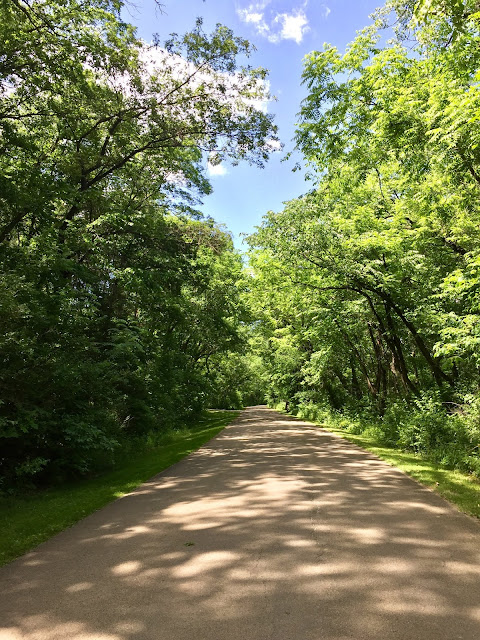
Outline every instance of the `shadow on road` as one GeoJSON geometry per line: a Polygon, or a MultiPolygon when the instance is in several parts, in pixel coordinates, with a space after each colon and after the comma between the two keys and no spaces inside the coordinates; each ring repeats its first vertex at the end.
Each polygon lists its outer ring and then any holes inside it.
{"type": "Polygon", "coordinates": [[[261,407],[248,408],[234,423],[202,449],[124,497],[107,506],[0,571],[0,640],[265,640],[429,640],[480,639],[480,530],[478,523],[456,511],[442,499],[355,445],[310,425],[261,407]]]}

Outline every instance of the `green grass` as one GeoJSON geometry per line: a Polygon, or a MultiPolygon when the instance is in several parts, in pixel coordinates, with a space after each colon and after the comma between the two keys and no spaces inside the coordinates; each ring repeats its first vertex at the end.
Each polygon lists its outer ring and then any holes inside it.
{"type": "Polygon", "coordinates": [[[0,566],[21,555],[111,501],[129,492],[142,483],[194,451],[217,434],[241,412],[238,411],[209,411],[196,423],[181,430],[168,432],[154,448],[128,456],[128,461],[113,470],[96,477],[22,496],[11,496],[0,499],[0,566]]]}
{"type": "Polygon", "coordinates": [[[319,426],[346,439],[371,452],[391,465],[397,467],[422,484],[434,490],[465,513],[480,519],[480,483],[474,476],[455,470],[446,469],[429,461],[414,453],[407,452],[380,444],[373,436],[363,434],[357,435],[327,423],[314,423],[319,426]]]}

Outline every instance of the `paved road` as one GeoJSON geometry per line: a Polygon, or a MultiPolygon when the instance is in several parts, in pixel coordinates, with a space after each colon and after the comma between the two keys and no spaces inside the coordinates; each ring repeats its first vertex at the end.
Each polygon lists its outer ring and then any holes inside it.
{"type": "Polygon", "coordinates": [[[480,640],[480,525],[370,454],[327,432],[259,406],[247,409],[229,428],[194,454],[0,571],[0,640],[480,640]]]}

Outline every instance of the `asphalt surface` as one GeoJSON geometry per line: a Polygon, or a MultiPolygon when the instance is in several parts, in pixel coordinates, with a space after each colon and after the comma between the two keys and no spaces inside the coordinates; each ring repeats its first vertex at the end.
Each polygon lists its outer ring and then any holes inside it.
{"type": "Polygon", "coordinates": [[[480,640],[480,523],[458,512],[441,498],[363,450],[332,434],[262,407],[252,407],[206,446],[124,497],[102,509],[0,570],[0,640],[480,640]]]}

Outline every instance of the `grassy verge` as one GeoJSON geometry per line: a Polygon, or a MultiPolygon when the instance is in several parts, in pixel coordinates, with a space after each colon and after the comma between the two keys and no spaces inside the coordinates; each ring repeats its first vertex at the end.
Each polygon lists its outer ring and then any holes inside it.
{"type": "Polygon", "coordinates": [[[179,431],[168,432],[155,447],[129,457],[128,463],[97,477],[23,496],[13,496],[0,499],[0,566],[21,555],[111,501],[129,492],[142,483],[194,451],[217,434],[241,412],[235,411],[209,411],[196,423],[179,431]]]}
{"type": "MultiPolygon", "coordinates": [[[[466,514],[480,518],[480,482],[474,476],[454,470],[444,468],[412,452],[407,452],[382,444],[372,436],[368,434],[354,434],[329,422],[316,422],[306,419],[314,424],[344,438],[373,453],[389,464],[398,468],[417,481],[435,491],[466,514]]],[[[282,410],[278,406],[276,410],[282,410]]]]}

